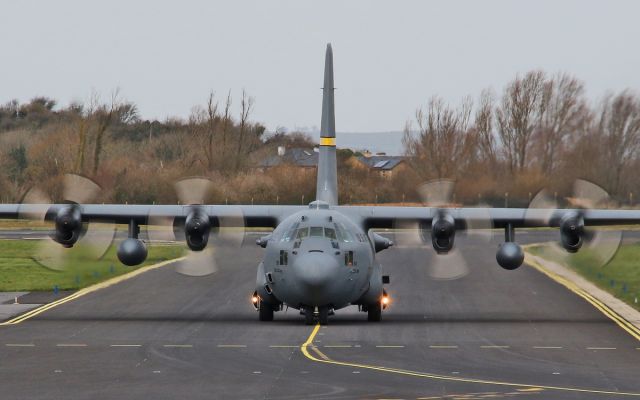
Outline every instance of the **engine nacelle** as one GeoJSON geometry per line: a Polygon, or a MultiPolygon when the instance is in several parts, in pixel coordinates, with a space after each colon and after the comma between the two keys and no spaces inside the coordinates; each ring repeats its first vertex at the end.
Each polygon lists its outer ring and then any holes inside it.
{"type": "Polygon", "coordinates": [[[78,240],[82,231],[82,217],[80,209],[77,205],[69,205],[63,207],[57,211],[54,219],[55,225],[55,232],[53,236],[53,240],[68,248],[72,247],[78,240]]]}
{"type": "Polygon", "coordinates": [[[132,238],[128,238],[121,242],[118,248],[117,253],[118,259],[124,264],[128,266],[133,266],[138,265],[145,261],[147,256],[147,248],[144,242],[138,239],[132,238]]]}
{"type": "Polygon", "coordinates": [[[561,245],[568,253],[576,253],[581,247],[583,243],[584,231],[584,220],[581,215],[572,212],[562,217],[560,224],[561,245]]]}
{"type": "Polygon", "coordinates": [[[209,217],[203,209],[196,208],[187,215],[185,222],[185,231],[186,241],[189,248],[194,251],[202,251],[207,245],[211,228],[209,217]]]}
{"type": "Polygon", "coordinates": [[[520,245],[514,242],[506,242],[501,244],[496,254],[496,259],[499,265],[503,268],[507,270],[514,270],[521,266],[524,260],[524,253],[520,245]]]}
{"type": "Polygon", "coordinates": [[[445,212],[442,212],[433,218],[431,230],[431,238],[433,247],[438,254],[447,254],[453,247],[455,236],[455,220],[451,215],[445,212]]]}
{"type": "Polygon", "coordinates": [[[379,252],[393,246],[393,241],[390,240],[374,232],[371,232],[370,236],[371,238],[376,252],[379,252]]]}

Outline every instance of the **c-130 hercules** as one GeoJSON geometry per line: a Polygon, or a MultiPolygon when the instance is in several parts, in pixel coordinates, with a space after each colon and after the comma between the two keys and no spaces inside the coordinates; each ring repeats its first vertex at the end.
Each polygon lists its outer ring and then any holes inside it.
{"type": "MultiPolygon", "coordinates": [[[[186,205],[122,205],[82,204],[87,196],[61,204],[34,204],[30,202],[0,205],[0,218],[27,218],[38,215],[56,225],[50,238],[66,249],[88,236],[87,227],[90,222],[105,222],[129,225],[128,238],[119,244],[118,257],[125,265],[138,265],[147,258],[146,244],[138,237],[141,225],[161,225],[168,222],[196,254],[206,248],[210,236],[247,227],[271,227],[273,232],[257,240],[257,244],[266,249],[263,261],[258,264],[256,288],[252,300],[262,322],[273,320],[274,314],[285,306],[300,310],[307,324],[318,322],[324,325],[334,311],[354,304],[368,314],[368,321],[380,321],[382,312],[389,300],[383,287],[389,281],[376,257],[376,253],[393,246],[392,241],[376,233],[372,229],[393,228],[403,223],[417,224],[422,241],[431,242],[437,254],[445,254],[452,250],[456,231],[475,229],[474,222],[490,221],[492,227],[505,230],[505,242],[499,246],[496,256],[498,264],[506,270],[517,269],[524,261],[523,249],[515,241],[515,229],[526,227],[559,227],[561,246],[570,253],[578,251],[593,236],[584,226],[640,224],[640,212],[629,210],[578,209],[468,208],[373,206],[338,206],[332,47],[328,44],[326,51],[316,199],[307,206],[213,205],[198,204],[197,195],[194,201],[185,201],[186,205]]],[[[182,272],[192,275],[205,275],[216,270],[200,263],[194,270],[182,272]]],[[[87,184],[86,180],[76,177],[67,181],[67,192],[87,184]]]]}

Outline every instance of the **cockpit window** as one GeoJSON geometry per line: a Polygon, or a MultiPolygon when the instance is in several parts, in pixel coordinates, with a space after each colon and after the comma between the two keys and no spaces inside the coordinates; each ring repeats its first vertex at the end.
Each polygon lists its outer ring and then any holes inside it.
{"type": "Polygon", "coordinates": [[[300,240],[308,236],[309,236],[309,229],[308,227],[304,227],[297,230],[296,237],[297,240],[300,240]]]}
{"type": "Polygon", "coordinates": [[[336,231],[337,239],[342,242],[353,242],[355,241],[351,233],[346,229],[342,223],[335,223],[334,225],[336,229],[336,231]]]}
{"type": "Polygon", "coordinates": [[[332,240],[336,240],[336,234],[335,229],[326,227],[324,229],[325,237],[326,237],[332,240]]]}
{"type": "Polygon", "coordinates": [[[287,231],[283,236],[282,239],[283,242],[289,242],[293,240],[295,236],[296,231],[297,227],[298,229],[299,223],[294,223],[287,231]]]}
{"type": "Polygon", "coordinates": [[[341,240],[340,235],[336,233],[336,229],[328,227],[321,227],[323,226],[315,227],[306,227],[298,228],[299,224],[296,224],[283,236],[282,241],[290,241],[294,240],[299,241],[307,237],[325,237],[331,240],[341,240]]]}

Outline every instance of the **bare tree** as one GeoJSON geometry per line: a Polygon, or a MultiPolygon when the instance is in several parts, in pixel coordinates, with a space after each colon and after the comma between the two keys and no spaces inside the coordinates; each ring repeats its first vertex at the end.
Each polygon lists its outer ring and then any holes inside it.
{"type": "Polygon", "coordinates": [[[454,109],[446,105],[443,100],[437,97],[432,97],[428,104],[426,111],[421,108],[416,111],[417,132],[414,132],[412,124],[407,122],[403,139],[407,151],[418,173],[423,179],[430,178],[451,178],[455,177],[463,159],[469,149],[467,131],[471,108],[471,101],[466,99],[458,109],[454,109]]]}
{"type": "Polygon", "coordinates": [[[207,118],[206,123],[206,131],[205,129],[207,145],[205,147],[208,169],[209,171],[213,170],[215,155],[214,149],[215,137],[217,133],[217,125],[220,119],[218,108],[218,103],[214,99],[214,92],[210,92],[207,104],[206,115],[207,118]]]}
{"type": "Polygon", "coordinates": [[[522,78],[516,77],[505,89],[501,104],[496,110],[496,115],[498,126],[498,131],[509,167],[511,171],[522,171],[527,163],[527,153],[532,135],[539,121],[544,108],[543,93],[545,74],[541,71],[530,71],[522,78]]]}
{"type": "Polygon", "coordinates": [[[222,118],[222,158],[222,165],[226,165],[226,161],[228,141],[228,133],[233,123],[231,115],[231,108],[232,102],[231,91],[229,90],[226,98],[224,112],[222,118]]]}
{"type": "Polygon", "coordinates": [[[481,94],[479,103],[476,111],[474,124],[476,135],[476,142],[478,146],[477,152],[481,160],[487,161],[491,166],[495,166],[497,160],[495,139],[493,127],[493,120],[494,114],[493,110],[494,104],[494,98],[491,90],[485,88],[481,94]]]}
{"type": "Polygon", "coordinates": [[[628,91],[624,91],[614,96],[608,96],[602,101],[598,124],[598,130],[602,136],[603,142],[603,149],[607,154],[607,162],[611,175],[610,179],[612,192],[618,193],[621,188],[621,178],[625,168],[638,158],[638,153],[640,149],[640,98],[628,91]]]}
{"type": "Polygon", "coordinates": [[[103,140],[108,129],[114,120],[114,115],[116,114],[119,100],[118,99],[119,91],[117,88],[112,94],[110,104],[104,104],[97,107],[93,113],[93,115],[96,124],[93,160],[93,175],[96,175],[99,169],[101,153],[103,148],[103,140]]]}
{"type": "Polygon", "coordinates": [[[542,113],[538,129],[538,137],[540,164],[542,172],[546,174],[552,173],[558,164],[557,157],[564,146],[567,139],[584,125],[587,108],[584,96],[584,85],[575,78],[565,74],[559,74],[545,83],[543,89],[541,109],[542,113]]]}
{"type": "Polygon", "coordinates": [[[251,113],[254,102],[254,99],[247,94],[244,89],[242,93],[241,104],[241,108],[239,126],[239,134],[237,142],[237,150],[235,168],[236,171],[239,170],[241,164],[244,160],[243,153],[243,145],[247,132],[250,128],[248,120],[251,113]]]}

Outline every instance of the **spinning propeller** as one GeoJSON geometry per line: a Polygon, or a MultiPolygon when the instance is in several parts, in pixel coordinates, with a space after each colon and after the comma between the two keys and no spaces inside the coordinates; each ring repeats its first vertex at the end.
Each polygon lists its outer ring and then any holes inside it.
{"type": "Polygon", "coordinates": [[[492,238],[492,220],[486,208],[470,209],[472,214],[470,218],[457,222],[454,218],[454,209],[451,208],[455,181],[446,179],[431,181],[423,184],[417,189],[422,200],[427,206],[436,208],[431,224],[422,224],[415,222],[396,222],[396,229],[407,230],[412,234],[405,233],[395,240],[401,245],[421,246],[426,242],[431,242],[437,254],[431,258],[432,263],[428,264],[429,275],[434,279],[445,280],[457,279],[465,276],[470,272],[467,263],[460,251],[453,246],[456,232],[456,225],[463,225],[467,227],[466,235],[478,238],[483,242],[489,243],[492,238]]]}
{"type": "Polygon", "coordinates": [[[72,174],[65,174],[63,185],[63,194],[64,204],[54,207],[51,197],[40,188],[31,188],[23,198],[19,213],[21,218],[42,222],[43,224],[54,223],[53,229],[44,240],[40,241],[37,249],[32,258],[42,266],[55,270],[62,270],[66,268],[70,261],[70,256],[81,253],[93,259],[99,259],[104,255],[114,239],[116,227],[113,223],[99,223],[95,222],[83,223],[81,213],[80,204],[92,201],[101,190],[99,186],[91,180],[83,176],[72,174]]]}
{"type": "Polygon", "coordinates": [[[153,241],[166,241],[185,240],[189,249],[187,258],[176,266],[176,271],[181,274],[191,276],[204,276],[212,274],[218,270],[218,264],[228,251],[234,251],[241,246],[244,238],[244,216],[241,207],[227,206],[214,218],[209,218],[209,208],[214,206],[204,206],[205,201],[213,187],[213,182],[204,178],[188,178],[177,182],[175,187],[180,203],[184,204],[186,217],[182,218],[176,218],[152,214],[148,215],[148,238],[153,241]]]}
{"type": "MultiPolygon", "coordinates": [[[[621,243],[623,233],[619,230],[603,230],[585,229],[583,218],[588,209],[605,208],[610,200],[608,193],[601,187],[591,182],[584,180],[578,180],[574,183],[573,196],[568,198],[569,204],[576,210],[566,213],[557,223],[560,228],[560,241],[551,243],[549,248],[559,260],[569,260],[578,250],[586,249],[598,259],[599,266],[605,266],[615,255],[621,243]]],[[[532,199],[527,214],[527,218],[541,220],[544,225],[552,225],[553,212],[558,206],[557,200],[550,196],[547,190],[543,189],[532,199]]]]}

